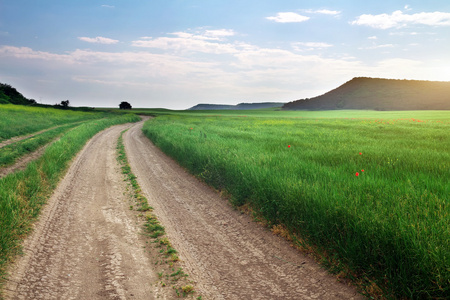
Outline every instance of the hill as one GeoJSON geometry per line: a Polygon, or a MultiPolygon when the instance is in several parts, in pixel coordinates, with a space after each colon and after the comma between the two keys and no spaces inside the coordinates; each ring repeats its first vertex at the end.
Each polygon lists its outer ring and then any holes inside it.
{"type": "Polygon", "coordinates": [[[92,111],[95,109],[91,107],[74,107],[70,106],[70,100],[64,100],[59,104],[50,105],[46,104],[39,104],[33,99],[29,99],[25,97],[15,88],[8,84],[0,83],[0,104],[6,104],[23,105],[27,106],[31,105],[37,107],[49,108],[68,109],[76,111],[92,111]]]}
{"type": "Polygon", "coordinates": [[[199,104],[195,106],[188,109],[189,110],[241,110],[260,109],[277,107],[281,107],[286,103],[268,102],[264,102],[262,103],[240,103],[236,105],[232,105],[212,104],[199,104]]]}
{"type": "Polygon", "coordinates": [[[283,107],[283,109],[290,110],[324,110],[347,109],[388,110],[450,110],[450,82],[427,81],[411,80],[400,80],[360,77],[356,77],[335,89],[320,96],[308,99],[302,99],[287,103],[283,107]]]}
{"type": "Polygon", "coordinates": [[[25,97],[13,87],[11,85],[0,83],[0,104],[11,104],[28,105],[32,105],[37,103],[34,99],[28,99],[25,97]]]}

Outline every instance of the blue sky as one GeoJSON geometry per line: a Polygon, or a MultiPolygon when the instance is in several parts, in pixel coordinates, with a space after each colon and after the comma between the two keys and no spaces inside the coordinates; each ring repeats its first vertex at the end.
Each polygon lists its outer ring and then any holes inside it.
{"type": "Polygon", "coordinates": [[[75,106],[116,107],[122,101],[128,101],[135,107],[161,107],[175,109],[184,109],[199,103],[216,103],[231,104],[268,101],[283,102],[320,95],[358,76],[405,79],[450,81],[450,0],[401,1],[319,0],[315,1],[251,0],[204,1],[174,0],[82,0],[72,1],[50,0],[0,0],[0,82],[11,84],[28,97],[43,103],[53,104],[68,99],[75,106]]]}

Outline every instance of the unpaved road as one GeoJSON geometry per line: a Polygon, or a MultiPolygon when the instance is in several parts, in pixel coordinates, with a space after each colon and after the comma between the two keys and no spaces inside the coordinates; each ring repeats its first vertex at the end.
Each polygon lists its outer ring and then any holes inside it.
{"type": "Polygon", "coordinates": [[[33,234],[25,243],[25,256],[21,258],[13,271],[7,287],[6,299],[152,299],[157,291],[154,287],[155,277],[152,265],[144,252],[140,236],[140,227],[133,213],[129,211],[129,202],[125,192],[126,186],[116,159],[116,143],[121,131],[131,126],[131,124],[112,127],[95,136],[75,159],[67,174],[49,201],[42,214],[33,234]]]}
{"type": "Polygon", "coordinates": [[[300,254],[285,241],[259,225],[251,221],[250,217],[235,210],[213,190],[186,173],[183,169],[154,146],[142,133],[140,124],[125,132],[124,139],[127,154],[134,174],[138,176],[138,181],[157,217],[165,227],[168,236],[174,246],[178,250],[186,272],[197,282],[196,286],[200,291],[204,299],[361,299],[354,289],[338,282],[311,259],[300,254]]]}
{"type": "Polygon", "coordinates": [[[354,289],[338,282],[308,258],[300,254],[287,243],[234,209],[214,191],[188,174],[173,161],[160,152],[141,132],[142,123],[121,125],[110,128],[96,135],[75,159],[67,174],[46,206],[32,235],[25,243],[25,254],[14,267],[7,289],[7,299],[151,299],[168,298],[164,289],[155,284],[158,280],[155,269],[143,248],[144,242],[140,235],[140,224],[134,212],[130,212],[126,187],[116,160],[116,144],[121,130],[132,127],[124,136],[125,147],[133,170],[156,215],[165,227],[168,237],[179,254],[183,268],[195,285],[198,294],[204,299],[361,299],[354,289]]]}

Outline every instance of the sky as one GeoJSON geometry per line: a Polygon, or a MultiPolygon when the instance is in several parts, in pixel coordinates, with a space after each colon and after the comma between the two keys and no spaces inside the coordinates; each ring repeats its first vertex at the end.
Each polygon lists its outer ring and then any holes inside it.
{"type": "Polygon", "coordinates": [[[296,0],[75,0],[0,0],[0,82],[12,85],[26,97],[34,99],[39,103],[54,104],[69,99],[71,106],[116,107],[123,101],[129,102],[133,107],[186,109],[200,103],[225,104],[237,104],[243,102],[287,102],[320,95],[343,84],[355,77],[367,77],[443,81],[450,81],[450,1],[446,0],[365,0],[296,0]]]}

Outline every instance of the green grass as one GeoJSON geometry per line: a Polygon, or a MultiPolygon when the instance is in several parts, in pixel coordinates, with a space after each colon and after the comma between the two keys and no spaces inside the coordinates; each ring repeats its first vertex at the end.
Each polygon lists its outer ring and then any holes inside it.
{"type": "Polygon", "coordinates": [[[0,107],[0,142],[7,139],[17,136],[28,134],[59,125],[67,124],[77,122],[102,118],[108,115],[102,112],[98,113],[85,112],[47,108],[31,107],[11,104],[7,105],[2,104],[0,107]]]}
{"type": "Polygon", "coordinates": [[[143,132],[159,147],[196,175],[216,188],[228,191],[236,205],[249,204],[272,224],[283,224],[292,232],[299,235],[304,243],[315,245],[328,262],[337,260],[349,267],[353,275],[375,281],[384,291],[385,296],[444,299],[450,297],[450,200],[450,112],[444,111],[381,112],[361,111],[289,112],[261,111],[219,113],[223,116],[214,116],[211,112],[195,113],[178,112],[170,116],[161,116],[146,122],[143,132]]]}
{"type": "Polygon", "coordinates": [[[125,115],[121,116],[85,122],[62,136],[59,140],[48,147],[41,158],[29,164],[25,170],[13,173],[0,180],[0,287],[4,282],[6,266],[20,251],[20,244],[23,239],[31,230],[31,225],[38,215],[42,206],[46,201],[67,169],[72,159],[82,148],[88,140],[101,130],[116,124],[139,121],[139,117],[132,115],[125,115]]]}
{"type": "Polygon", "coordinates": [[[35,136],[28,138],[0,148],[0,168],[10,165],[15,163],[16,160],[22,156],[32,152],[36,150],[40,147],[50,142],[62,134],[75,127],[79,125],[78,123],[73,124],[63,125],[54,129],[47,131],[35,136]]]}
{"type": "MultiPolygon", "coordinates": [[[[137,177],[133,174],[126,155],[125,147],[123,143],[123,135],[125,131],[123,131],[120,136],[117,143],[117,159],[121,167],[122,172],[132,189],[131,193],[138,207],[136,211],[147,213],[138,215],[145,218],[144,229],[144,233],[156,247],[148,252],[156,256],[156,264],[159,264],[159,268],[165,269],[157,273],[162,287],[178,282],[172,287],[179,298],[181,295],[184,297],[195,293],[193,285],[180,286],[180,284],[192,283],[187,280],[188,275],[180,267],[177,272],[164,276],[171,268],[174,272],[174,266],[179,260],[177,249],[174,249],[166,234],[165,229],[161,224],[157,218],[152,212],[153,208],[149,206],[148,201],[144,195],[137,181],[137,177]]],[[[135,206],[130,206],[131,210],[135,206]]]]}

